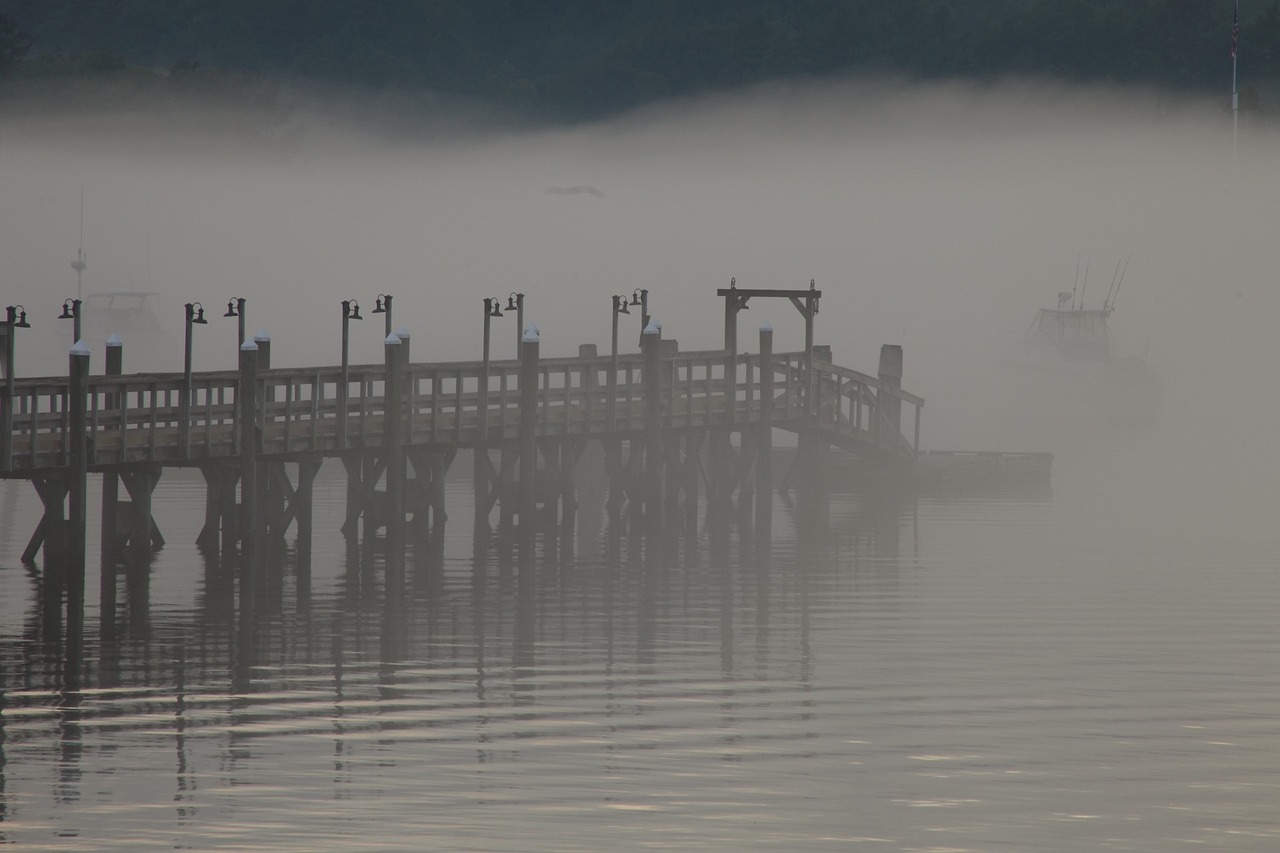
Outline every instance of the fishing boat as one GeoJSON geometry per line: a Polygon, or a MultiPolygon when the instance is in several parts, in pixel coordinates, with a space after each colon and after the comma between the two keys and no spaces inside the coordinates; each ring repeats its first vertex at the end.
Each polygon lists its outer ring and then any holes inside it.
{"type": "Polygon", "coordinates": [[[173,333],[166,331],[152,309],[152,300],[158,294],[148,291],[130,291],[95,292],[88,294],[83,305],[84,337],[91,347],[100,346],[110,335],[117,335],[124,341],[129,356],[128,361],[131,370],[160,370],[166,366],[175,349],[181,342],[173,333]]]}
{"type": "Polygon", "coordinates": [[[1042,424],[1075,431],[1083,426],[1146,427],[1157,421],[1161,412],[1161,384],[1157,373],[1143,355],[1124,350],[1113,333],[1110,322],[1127,264],[1117,266],[1113,281],[1100,307],[1087,307],[1084,298],[1088,272],[1072,291],[1059,291],[1056,307],[1039,309],[1022,342],[1022,352],[1017,360],[1018,389],[1017,402],[1026,418],[1038,418],[1042,424]]]}

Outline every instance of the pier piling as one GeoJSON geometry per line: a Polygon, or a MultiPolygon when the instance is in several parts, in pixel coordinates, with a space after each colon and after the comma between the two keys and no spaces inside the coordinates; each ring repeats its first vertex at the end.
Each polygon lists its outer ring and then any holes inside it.
{"type": "Polygon", "coordinates": [[[772,364],[773,330],[769,323],[763,323],[759,331],[760,408],[756,442],[756,460],[755,519],[757,541],[766,545],[771,539],[771,526],[773,497],[772,490],[772,437],[773,423],[772,412],[774,396],[774,377],[772,364]]]}
{"type": "Polygon", "coordinates": [[[240,535],[240,597],[242,612],[252,612],[253,593],[257,574],[257,540],[260,525],[258,515],[259,485],[257,453],[258,437],[257,365],[258,347],[254,341],[248,339],[240,346],[239,379],[237,391],[238,412],[241,504],[240,535]]]}
{"type": "Polygon", "coordinates": [[[72,679],[78,683],[80,654],[83,646],[86,530],[88,380],[90,367],[90,350],[83,340],[78,340],[69,352],[69,439],[69,465],[68,499],[69,521],[65,554],[65,582],[67,615],[68,673],[69,686],[75,686],[72,679]]]}
{"type": "Polygon", "coordinates": [[[540,337],[537,327],[531,323],[524,331],[521,341],[520,406],[519,448],[518,519],[522,542],[530,541],[536,526],[537,491],[535,481],[537,474],[537,451],[538,393],[540,337]]]}

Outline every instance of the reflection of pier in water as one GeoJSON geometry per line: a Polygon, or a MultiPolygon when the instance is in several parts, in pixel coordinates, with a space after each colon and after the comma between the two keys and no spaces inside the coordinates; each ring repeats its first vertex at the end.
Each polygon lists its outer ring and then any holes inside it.
{"type": "MultiPolygon", "coordinates": [[[[59,790],[74,798],[87,731],[81,723],[175,735],[177,799],[195,785],[192,738],[225,737],[225,761],[251,755],[258,737],[332,735],[337,763],[355,738],[374,732],[450,742],[475,736],[459,720],[485,719],[478,761],[499,761],[530,733],[588,720],[617,729],[646,730],[657,705],[691,696],[720,703],[727,719],[763,712],[793,724],[785,738],[803,741],[806,720],[821,712],[821,701],[801,690],[811,677],[811,604],[867,583],[867,564],[875,566],[876,584],[888,583],[901,548],[910,548],[914,500],[907,498],[866,513],[836,506],[831,530],[763,544],[736,523],[708,524],[700,530],[647,530],[606,516],[602,530],[590,532],[600,559],[582,560],[574,540],[550,539],[538,549],[521,548],[520,537],[477,528],[470,560],[448,555],[434,542],[407,548],[404,596],[387,594],[387,539],[348,540],[343,569],[317,588],[302,569],[296,540],[276,554],[277,574],[264,584],[247,620],[220,565],[224,555],[205,551],[203,576],[193,582],[193,608],[152,610],[148,584],[126,584],[118,610],[104,610],[89,624],[82,691],[67,684],[65,632],[45,621],[48,610],[37,594],[27,615],[22,655],[10,644],[0,659],[0,749],[23,752],[42,729],[60,731],[59,790]],[[690,655],[712,660],[727,682],[691,682],[680,674],[690,655]]],[[[716,732],[698,735],[726,749],[742,748],[716,732]]]]}

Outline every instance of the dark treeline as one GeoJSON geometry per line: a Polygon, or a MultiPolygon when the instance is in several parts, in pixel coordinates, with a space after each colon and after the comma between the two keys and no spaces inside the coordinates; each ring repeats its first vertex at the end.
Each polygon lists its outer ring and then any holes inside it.
{"type": "MultiPolygon", "coordinates": [[[[200,69],[409,90],[430,90],[495,102],[535,116],[575,119],[604,115],[665,97],[734,88],[774,79],[868,72],[924,79],[946,77],[981,79],[1030,74],[1083,82],[1140,83],[1193,91],[1225,91],[1229,88],[1232,0],[700,0],[618,0],[277,0],[0,0],[0,56],[0,76],[108,75],[132,69],[200,69]]],[[[1280,77],[1280,0],[1247,3],[1239,40],[1249,81],[1280,77]]]]}

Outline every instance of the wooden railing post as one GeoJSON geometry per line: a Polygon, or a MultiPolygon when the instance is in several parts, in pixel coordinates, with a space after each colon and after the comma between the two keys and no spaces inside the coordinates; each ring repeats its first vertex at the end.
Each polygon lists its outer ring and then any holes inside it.
{"type": "MultiPolygon", "coordinates": [[[[254,336],[254,341],[258,348],[257,369],[260,382],[264,377],[264,373],[271,369],[271,360],[272,340],[266,330],[259,330],[254,336]]],[[[263,392],[261,400],[264,416],[263,420],[265,426],[265,411],[270,403],[274,402],[275,398],[274,388],[267,382],[263,387],[263,392]]]]}
{"type": "Polygon", "coordinates": [[[901,412],[902,400],[895,392],[900,389],[903,372],[903,350],[901,345],[890,345],[886,344],[881,347],[878,371],[878,378],[883,385],[894,390],[888,391],[882,388],[878,393],[877,407],[884,424],[890,428],[890,435],[886,437],[886,441],[896,446],[901,439],[901,412]]]}

